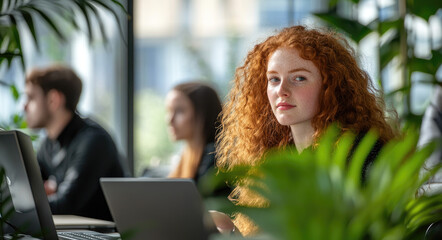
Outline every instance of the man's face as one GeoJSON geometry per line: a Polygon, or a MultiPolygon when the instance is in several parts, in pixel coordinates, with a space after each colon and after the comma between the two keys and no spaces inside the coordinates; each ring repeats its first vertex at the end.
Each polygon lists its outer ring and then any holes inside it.
{"type": "Polygon", "coordinates": [[[26,120],[29,128],[44,128],[48,124],[50,117],[50,113],[48,107],[47,99],[41,87],[37,85],[31,83],[27,83],[25,87],[25,91],[27,98],[24,108],[26,115],[26,120]]]}

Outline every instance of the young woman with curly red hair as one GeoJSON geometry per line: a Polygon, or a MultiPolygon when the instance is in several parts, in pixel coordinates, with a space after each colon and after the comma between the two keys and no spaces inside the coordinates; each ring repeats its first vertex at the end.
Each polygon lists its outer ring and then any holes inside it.
{"type": "MultiPolygon", "coordinates": [[[[248,54],[243,65],[236,70],[233,88],[223,110],[222,129],[219,135],[218,151],[219,167],[229,169],[239,164],[255,165],[269,149],[294,145],[299,152],[308,147],[315,147],[319,138],[331,123],[338,123],[342,131],[352,131],[359,134],[356,141],[368,131],[373,128],[378,132],[379,140],[365,164],[363,175],[384,143],[395,137],[396,133],[387,122],[382,99],[378,96],[367,73],[358,66],[353,50],[346,41],[336,33],[319,31],[300,26],[286,28],[257,45],[248,54]]],[[[231,195],[238,204],[258,206],[266,203],[246,189],[241,189],[237,187],[231,195]]],[[[234,221],[237,228],[246,236],[258,229],[239,213],[234,221]]]]}

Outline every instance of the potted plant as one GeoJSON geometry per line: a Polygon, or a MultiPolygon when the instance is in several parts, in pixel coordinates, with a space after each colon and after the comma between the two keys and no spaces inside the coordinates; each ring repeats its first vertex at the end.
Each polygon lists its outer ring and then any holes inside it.
{"type": "Polygon", "coordinates": [[[437,44],[440,40],[440,36],[431,33],[432,29],[428,29],[428,36],[420,36],[415,24],[420,22],[422,26],[430,26],[430,18],[435,18],[436,22],[441,19],[438,13],[442,7],[441,1],[435,0],[418,1],[412,0],[401,0],[388,2],[373,1],[374,18],[368,23],[364,23],[360,18],[362,5],[367,2],[356,0],[333,0],[328,2],[328,10],[313,14],[324,23],[343,33],[357,45],[369,37],[377,36],[375,41],[377,46],[374,50],[378,52],[378,59],[375,64],[377,65],[378,86],[384,93],[386,97],[386,102],[396,107],[401,116],[402,124],[420,126],[423,114],[412,109],[412,89],[419,84],[425,84],[430,86],[441,85],[441,80],[437,74],[442,62],[442,49],[437,44]],[[392,79],[384,74],[387,70],[400,72],[396,78],[399,81],[396,88],[392,89],[385,88],[392,79]],[[425,49],[424,53],[418,54],[417,49],[425,49]],[[391,6],[387,8],[381,6],[387,4],[391,6]]]}
{"type": "Polygon", "coordinates": [[[438,168],[433,169],[429,174],[420,177],[420,170],[426,159],[436,147],[441,147],[441,141],[432,143],[421,149],[416,148],[418,132],[411,130],[407,131],[403,139],[389,142],[383,148],[371,167],[367,179],[361,182],[361,170],[366,157],[377,138],[375,132],[369,132],[363,139],[350,159],[347,157],[355,135],[347,133],[341,136],[336,127],[331,127],[321,139],[317,149],[303,151],[300,155],[293,149],[277,150],[267,154],[257,166],[238,166],[231,171],[220,174],[219,179],[227,179],[238,185],[244,185],[267,201],[266,207],[230,205],[218,200],[206,202],[211,208],[230,213],[241,213],[249,217],[260,229],[257,238],[264,239],[422,239],[429,224],[442,219],[442,195],[417,195],[419,188],[438,168]]]}

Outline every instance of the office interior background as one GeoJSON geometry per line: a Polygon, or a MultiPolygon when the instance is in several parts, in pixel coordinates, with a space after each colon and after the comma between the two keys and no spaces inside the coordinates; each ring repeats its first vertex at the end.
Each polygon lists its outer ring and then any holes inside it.
{"type": "MultiPolygon", "coordinates": [[[[102,12],[109,40],[105,43],[103,39],[97,39],[91,43],[84,32],[70,30],[69,39],[66,43],[60,43],[50,30],[36,23],[39,33],[40,50],[38,51],[32,42],[30,33],[22,32],[27,72],[34,67],[42,67],[54,63],[64,63],[73,67],[83,81],[84,87],[78,108],[81,115],[93,118],[109,131],[129,165],[135,176],[140,176],[147,169],[167,169],[179,153],[182,144],[171,142],[168,136],[164,102],[165,94],[177,83],[192,80],[200,80],[210,82],[218,91],[222,100],[227,95],[236,66],[240,66],[247,53],[255,44],[280,28],[296,24],[319,27],[324,25],[312,13],[327,11],[329,1],[324,0],[134,0],[124,1],[131,15],[133,25],[127,23],[125,14],[120,11],[121,31],[110,14],[102,12]]],[[[15,84],[21,94],[20,101],[14,101],[7,86],[0,85],[0,123],[7,124],[15,113],[23,113],[24,91],[24,74],[19,61],[14,61],[11,68],[0,65],[0,75],[3,82],[15,84]]],[[[442,46],[442,12],[440,8],[427,22],[417,19],[409,20],[410,27],[416,30],[416,41],[420,43],[414,50],[416,55],[426,56],[442,46]]],[[[357,10],[343,6],[339,8],[358,18],[361,23],[369,24],[376,17],[385,18],[397,14],[399,0],[361,0],[357,10]]],[[[362,67],[368,72],[372,79],[379,79],[378,52],[372,50],[377,47],[379,36],[372,34],[359,43],[357,47],[362,67]]],[[[410,91],[412,96],[411,111],[416,114],[422,114],[429,102],[433,89],[432,85],[415,83],[410,91]]],[[[393,65],[390,70],[381,72],[388,81],[384,86],[384,93],[400,88],[399,73],[393,65]]],[[[439,82],[442,71],[438,65],[439,82]]],[[[44,132],[33,132],[41,136],[44,132]]],[[[34,142],[38,148],[38,139],[34,142]]]]}

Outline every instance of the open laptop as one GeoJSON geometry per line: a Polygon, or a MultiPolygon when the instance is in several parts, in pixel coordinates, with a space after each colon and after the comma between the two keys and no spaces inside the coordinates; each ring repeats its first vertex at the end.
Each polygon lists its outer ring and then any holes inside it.
{"type": "Polygon", "coordinates": [[[88,235],[93,239],[117,239],[117,237],[113,237],[93,231],[83,231],[57,233],[47,197],[45,193],[42,179],[38,163],[36,159],[34,150],[29,136],[19,131],[14,130],[12,131],[0,131],[0,165],[5,171],[0,188],[0,222],[3,227],[3,233],[8,234],[18,233],[23,235],[50,240],[63,239],[86,239],[80,236],[88,235]],[[76,235],[81,237],[74,237],[76,235]]]}
{"type": "Polygon", "coordinates": [[[101,178],[100,181],[104,194],[112,215],[122,239],[139,240],[153,239],[158,240],[185,239],[200,240],[207,239],[210,234],[216,232],[214,223],[204,208],[198,191],[193,181],[189,179],[169,179],[147,178],[101,178]]]}

